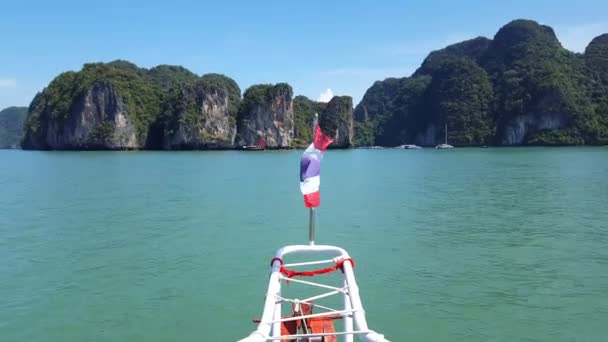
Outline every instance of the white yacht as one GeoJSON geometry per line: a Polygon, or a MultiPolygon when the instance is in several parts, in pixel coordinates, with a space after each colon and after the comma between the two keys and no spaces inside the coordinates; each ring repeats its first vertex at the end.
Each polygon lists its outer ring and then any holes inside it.
{"type": "Polygon", "coordinates": [[[451,149],[455,148],[453,146],[448,144],[447,141],[447,134],[448,136],[447,129],[447,123],[445,126],[445,142],[442,144],[437,145],[435,148],[438,149],[451,149]]]}

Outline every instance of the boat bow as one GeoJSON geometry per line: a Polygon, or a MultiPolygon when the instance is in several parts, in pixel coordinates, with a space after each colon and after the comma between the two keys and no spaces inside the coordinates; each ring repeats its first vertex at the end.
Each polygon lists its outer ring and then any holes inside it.
{"type": "Polygon", "coordinates": [[[263,312],[257,328],[254,332],[239,342],[289,341],[336,341],[337,336],[343,336],[345,342],[352,342],[355,335],[363,341],[372,342],[388,341],[380,334],[368,328],[364,311],[353,269],[354,263],[346,251],[339,247],[327,245],[290,245],[279,249],[271,261],[271,272],[263,312]],[[327,319],[343,318],[345,328],[341,331],[334,331],[332,326],[331,332],[315,331],[314,328],[303,333],[295,333],[287,328],[289,322],[300,321],[304,325],[312,320],[327,319]],[[282,284],[288,282],[325,290],[321,294],[305,298],[288,298],[282,295],[282,284]],[[313,277],[331,272],[338,269],[343,273],[342,286],[329,285],[311,280],[296,279],[300,277],[313,277]],[[299,305],[303,304],[323,310],[319,313],[308,313],[286,317],[282,317],[283,304],[299,305]],[[287,255],[318,255],[333,254],[334,258],[295,263],[287,263],[283,261],[287,255]],[[343,308],[332,308],[316,303],[322,300],[335,295],[343,297],[343,308]],[[313,271],[306,271],[300,272],[289,269],[295,267],[319,265],[330,264],[335,265],[313,271]]]}

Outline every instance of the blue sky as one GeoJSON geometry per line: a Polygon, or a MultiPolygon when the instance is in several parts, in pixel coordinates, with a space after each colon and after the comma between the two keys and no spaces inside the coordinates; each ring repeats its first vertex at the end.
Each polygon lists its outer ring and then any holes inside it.
{"type": "Polygon", "coordinates": [[[126,59],[144,67],[166,64],[182,65],[198,74],[212,72],[223,73],[235,79],[243,91],[252,84],[286,82],[292,85],[296,94],[302,94],[316,100],[329,89],[335,95],[352,95],[356,104],[375,80],[408,75],[415,70],[430,51],[458,41],[482,35],[491,38],[500,27],[514,18],[528,18],[552,26],[565,47],[580,52],[594,36],[608,32],[608,1],[513,0],[509,1],[312,1],[228,1],[175,1],[167,2],[114,0],[92,1],[33,1],[21,0],[0,2],[0,108],[15,105],[28,105],[34,95],[41,90],[61,71],[81,69],[82,63],[126,59]]]}

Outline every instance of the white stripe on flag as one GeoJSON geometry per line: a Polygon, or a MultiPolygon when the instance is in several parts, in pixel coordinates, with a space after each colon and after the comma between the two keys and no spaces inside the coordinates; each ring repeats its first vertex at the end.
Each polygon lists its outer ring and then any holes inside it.
{"type": "Polygon", "coordinates": [[[320,185],[320,176],[315,176],[306,179],[302,182],[300,182],[300,188],[303,195],[304,195],[319,191],[320,185]]]}
{"type": "Polygon", "coordinates": [[[314,143],[308,146],[304,152],[304,154],[314,153],[317,154],[321,155],[324,153],[318,149],[314,147],[314,143]]]}

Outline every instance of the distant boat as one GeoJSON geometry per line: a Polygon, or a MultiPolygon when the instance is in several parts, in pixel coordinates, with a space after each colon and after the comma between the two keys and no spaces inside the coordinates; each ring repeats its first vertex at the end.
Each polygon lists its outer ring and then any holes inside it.
{"type": "Polygon", "coordinates": [[[419,146],[414,144],[404,144],[406,145],[401,145],[394,148],[403,149],[421,149],[423,148],[419,146]]]}
{"type": "Polygon", "coordinates": [[[455,148],[453,146],[448,144],[447,141],[447,134],[448,136],[447,129],[447,123],[445,126],[445,142],[442,144],[437,145],[435,148],[438,149],[451,149],[455,148]]]}
{"type": "Polygon", "coordinates": [[[358,147],[354,147],[357,149],[383,149],[386,147],[380,146],[362,146],[358,147]]]}
{"type": "Polygon", "coordinates": [[[252,151],[260,151],[265,150],[265,145],[266,145],[265,141],[261,136],[258,142],[258,145],[251,145],[243,146],[244,151],[245,150],[252,151]]]}

